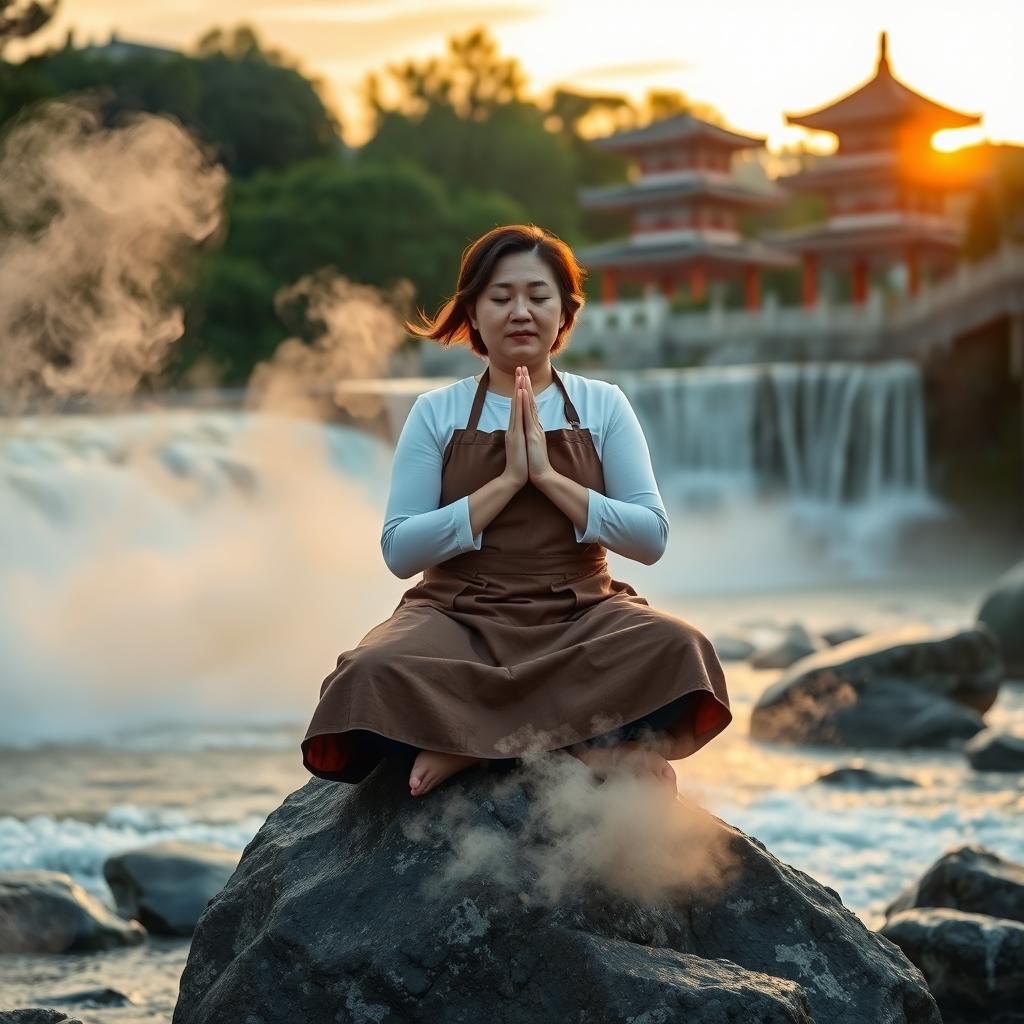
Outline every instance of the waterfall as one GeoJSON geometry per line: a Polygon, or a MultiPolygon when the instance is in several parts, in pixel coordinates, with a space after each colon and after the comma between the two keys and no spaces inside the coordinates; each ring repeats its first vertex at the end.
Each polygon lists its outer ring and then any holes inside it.
{"type": "Polygon", "coordinates": [[[683,494],[707,493],[710,488],[740,490],[763,496],[777,494],[830,506],[870,503],[898,496],[923,497],[927,494],[926,450],[922,388],[919,371],[912,362],[897,361],[875,364],[836,363],[744,365],[687,369],[620,372],[614,376],[635,410],[647,437],[656,474],[683,494]]]}

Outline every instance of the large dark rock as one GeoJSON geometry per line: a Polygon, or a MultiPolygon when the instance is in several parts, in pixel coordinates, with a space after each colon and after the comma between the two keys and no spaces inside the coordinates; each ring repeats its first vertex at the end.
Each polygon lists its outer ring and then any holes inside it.
{"type": "Polygon", "coordinates": [[[974,736],[964,745],[963,752],[974,769],[981,771],[1019,772],[1024,770],[1024,737],[1011,733],[986,729],[974,736]]]}
{"type": "Polygon", "coordinates": [[[103,872],[117,903],[119,913],[125,917],[138,919],[149,931],[160,934],[183,936],[191,935],[200,916],[209,901],[233,873],[238,861],[238,853],[224,846],[169,840],[118,853],[105,860],[103,872]]]}
{"type": "Polygon", "coordinates": [[[984,600],[977,617],[995,636],[1001,648],[1007,676],[1014,679],[1024,680],[1024,560],[1000,578],[992,591],[984,600]]]}
{"type": "Polygon", "coordinates": [[[1024,1018],[1024,924],[1007,919],[943,908],[925,908],[903,911],[893,916],[879,931],[899,946],[922,971],[940,1007],[944,1024],[1019,1024],[1024,1018]]]}
{"type": "Polygon", "coordinates": [[[125,921],[109,910],[65,873],[36,869],[0,871],[0,953],[52,953],[110,949],[145,942],[146,930],[137,921],[125,921]]]}
{"type": "Polygon", "coordinates": [[[886,909],[886,916],[911,908],[932,907],[957,909],[965,912],[1013,919],[1024,923],[1024,866],[1007,860],[976,844],[968,844],[947,852],[934,863],[919,880],[898,896],[886,909]]]}
{"type": "Polygon", "coordinates": [[[995,702],[1003,672],[995,640],[983,627],[938,634],[925,626],[911,626],[869,635],[819,652],[799,661],[761,695],[751,714],[751,737],[762,741],[842,746],[889,748],[958,746],[985,726],[981,714],[995,702]]]}
{"type": "Polygon", "coordinates": [[[667,798],[662,787],[627,777],[598,784],[577,759],[556,754],[530,758],[517,771],[498,776],[474,766],[420,799],[408,795],[406,767],[385,760],[358,787],[311,779],[275,809],[244,852],[237,869],[200,918],[182,977],[173,1024],[258,1019],[263,1024],[389,1021],[486,1024],[596,1024],[632,1021],[748,1024],[752,1021],[845,1024],[941,1021],[920,973],[893,944],[864,927],[831,889],[776,859],[757,841],[686,801],[667,798]]]}

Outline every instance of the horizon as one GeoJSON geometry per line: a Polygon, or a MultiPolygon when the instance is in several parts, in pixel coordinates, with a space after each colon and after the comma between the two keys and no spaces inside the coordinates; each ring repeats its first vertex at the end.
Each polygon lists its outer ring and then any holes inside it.
{"type": "Polygon", "coordinates": [[[944,106],[982,117],[977,127],[937,133],[934,148],[945,151],[980,142],[1024,144],[1024,67],[1011,50],[1024,16],[1009,0],[980,0],[966,20],[960,7],[909,0],[895,9],[879,0],[866,0],[855,10],[835,8],[816,48],[807,49],[792,28],[802,20],[811,25],[821,7],[808,0],[784,0],[768,11],[748,0],[716,10],[688,9],[659,10],[654,0],[634,0],[632,25],[659,28],[656,34],[637,31],[622,37],[622,12],[609,4],[567,0],[545,5],[494,0],[450,0],[442,10],[431,10],[424,0],[310,0],[298,4],[271,0],[226,1],[213,21],[198,1],[172,5],[163,0],[83,0],[72,10],[62,1],[52,22],[26,42],[9,46],[14,61],[61,43],[70,28],[76,46],[107,43],[113,33],[119,40],[191,51],[206,30],[251,25],[265,47],[281,49],[308,76],[321,78],[324,101],[339,118],[344,142],[357,147],[369,138],[369,126],[358,90],[368,73],[396,64],[444,54],[450,37],[484,26],[497,43],[500,56],[516,59],[526,76],[525,96],[540,100],[559,87],[594,93],[615,93],[638,103],[649,89],[681,90],[693,103],[713,106],[732,130],[765,138],[767,150],[776,154],[801,142],[816,152],[830,152],[835,137],[785,124],[785,117],[826,106],[863,84],[875,73],[880,32],[887,31],[890,64],[897,79],[944,106]],[[589,44],[579,58],[565,52],[562,40],[584,30],[589,44]],[[742,67],[758,82],[755,88],[739,80],[742,67]],[[732,25],[740,18],[750,31],[737,35],[732,25]],[[674,43],[692,24],[692,38],[683,44],[674,43]]]}

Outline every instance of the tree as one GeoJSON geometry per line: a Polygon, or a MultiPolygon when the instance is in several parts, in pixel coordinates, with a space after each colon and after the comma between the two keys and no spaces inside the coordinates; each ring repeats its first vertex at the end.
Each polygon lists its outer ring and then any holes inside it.
{"type": "Polygon", "coordinates": [[[26,37],[33,34],[49,22],[56,12],[59,0],[52,0],[48,3],[41,3],[35,0],[0,0],[0,55],[7,43],[14,39],[26,37]]]}
{"type": "Polygon", "coordinates": [[[452,291],[460,254],[470,240],[496,224],[524,219],[524,211],[502,195],[467,191],[455,202],[440,182],[412,163],[351,165],[322,158],[277,172],[265,171],[235,185],[228,210],[230,233],[222,250],[209,255],[188,319],[188,335],[178,352],[179,361],[173,371],[180,377],[200,356],[221,366],[225,384],[243,384],[256,362],[268,358],[285,335],[274,305],[275,296],[284,288],[321,269],[332,267],[349,279],[388,290],[403,278],[414,282],[416,303],[432,313],[452,291]]]}
{"type": "Polygon", "coordinates": [[[280,169],[299,161],[334,154],[343,148],[338,123],[318,93],[317,82],[289,64],[279,51],[262,49],[254,32],[243,25],[230,33],[216,28],[199,39],[198,55],[140,52],[126,58],[113,59],[100,51],[78,49],[71,44],[13,65],[0,64],[0,124],[38,99],[83,92],[92,93],[106,124],[115,124],[126,110],[174,116],[212,148],[216,156],[234,176],[247,177],[264,168],[280,169]]]}
{"type": "Polygon", "coordinates": [[[443,182],[457,196],[464,191],[484,191],[504,195],[524,209],[526,217],[572,240],[579,233],[574,155],[561,136],[545,127],[546,112],[521,97],[525,79],[517,61],[499,57],[495,43],[483,28],[449,40],[446,57],[389,66],[387,80],[371,74],[365,81],[364,96],[375,119],[376,133],[360,152],[359,160],[377,163],[411,159],[443,182]]]}

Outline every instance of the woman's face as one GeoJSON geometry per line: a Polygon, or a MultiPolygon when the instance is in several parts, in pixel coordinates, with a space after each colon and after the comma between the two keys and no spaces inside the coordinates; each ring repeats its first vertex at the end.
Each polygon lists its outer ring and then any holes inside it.
{"type": "Polygon", "coordinates": [[[528,251],[505,255],[497,263],[487,286],[469,311],[470,319],[479,332],[491,362],[511,374],[518,365],[538,366],[543,364],[556,341],[559,330],[565,319],[560,294],[550,268],[536,253],[528,251]]]}

